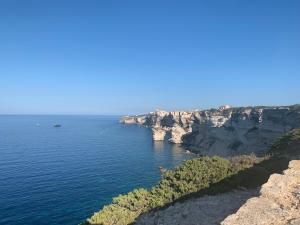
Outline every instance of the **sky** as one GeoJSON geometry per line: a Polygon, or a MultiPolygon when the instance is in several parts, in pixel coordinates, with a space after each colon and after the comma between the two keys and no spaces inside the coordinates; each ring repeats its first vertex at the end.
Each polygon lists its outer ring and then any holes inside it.
{"type": "Polygon", "coordinates": [[[294,0],[213,0],[209,1],[127,0],[35,0],[0,0],[0,114],[81,114],[118,115],[143,113],[157,109],[176,110],[204,109],[226,104],[234,106],[265,105],[287,105],[300,103],[300,1],[294,0]]]}

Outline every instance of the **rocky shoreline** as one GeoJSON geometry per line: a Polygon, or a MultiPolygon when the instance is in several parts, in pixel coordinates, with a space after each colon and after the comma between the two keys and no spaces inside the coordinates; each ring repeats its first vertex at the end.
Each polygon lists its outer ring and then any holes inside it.
{"type": "Polygon", "coordinates": [[[153,141],[163,141],[168,133],[170,136],[169,143],[181,144],[187,149],[195,153],[207,155],[217,155],[226,156],[251,153],[260,154],[264,154],[265,150],[279,137],[283,134],[294,128],[300,127],[300,105],[269,107],[262,106],[248,107],[231,107],[227,105],[216,109],[185,111],[174,111],[170,112],[159,110],[142,115],[128,116],[124,116],[120,122],[127,124],[137,124],[151,128],[153,141]]]}

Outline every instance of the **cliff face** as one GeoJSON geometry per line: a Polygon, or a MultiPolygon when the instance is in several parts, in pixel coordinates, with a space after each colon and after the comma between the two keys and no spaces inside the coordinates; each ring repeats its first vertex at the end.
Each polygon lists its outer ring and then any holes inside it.
{"type": "Polygon", "coordinates": [[[131,116],[122,117],[121,122],[128,124],[139,124],[151,128],[153,133],[153,141],[159,141],[163,140],[168,132],[172,137],[168,140],[172,143],[182,144],[187,148],[195,152],[208,155],[233,155],[241,153],[261,153],[280,136],[291,129],[300,127],[300,105],[293,106],[275,107],[250,107],[232,108],[228,106],[222,107],[218,109],[200,110],[187,112],[181,111],[168,112],[160,110],[143,115],[131,116]]]}

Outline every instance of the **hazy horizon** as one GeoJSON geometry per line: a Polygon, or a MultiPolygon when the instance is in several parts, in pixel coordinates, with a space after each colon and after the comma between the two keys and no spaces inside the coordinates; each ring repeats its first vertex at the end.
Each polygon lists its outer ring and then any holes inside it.
{"type": "Polygon", "coordinates": [[[288,105],[300,103],[299,87],[300,79],[300,1],[220,1],[216,2],[192,1],[185,2],[161,1],[142,2],[138,1],[115,2],[107,1],[0,1],[0,114],[24,114],[121,115],[145,113],[160,108],[166,110],[184,110],[213,108],[226,104],[235,106],[274,105],[288,105]]]}
{"type": "MultiPolygon", "coordinates": [[[[124,116],[131,115],[146,114],[150,112],[152,112],[156,110],[177,111],[188,111],[199,110],[216,109],[221,106],[226,105],[224,104],[222,105],[221,105],[213,107],[202,108],[184,109],[173,109],[167,110],[162,108],[158,108],[151,110],[143,112],[136,113],[132,113],[114,114],[115,113],[108,114],[104,114],[98,113],[100,114],[94,113],[96,114],[92,114],[84,113],[86,114],[74,113],[42,113],[38,114],[34,113],[10,113],[4,114],[6,113],[0,113],[0,116],[47,116],[105,116],[109,117],[112,116],[124,116]]],[[[229,106],[233,107],[244,107],[259,106],[268,107],[287,106],[296,105],[300,104],[300,103],[293,103],[295,104],[281,105],[238,105],[240,106],[232,105],[229,106]]]]}

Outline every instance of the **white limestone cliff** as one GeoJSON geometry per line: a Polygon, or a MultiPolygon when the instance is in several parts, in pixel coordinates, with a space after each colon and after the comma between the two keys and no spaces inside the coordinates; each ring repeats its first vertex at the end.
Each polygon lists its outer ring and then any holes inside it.
{"type": "Polygon", "coordinates": [[[167,131],[162,128],[158,127],[154,127],[152,128],[152,132],[153,140],[156,141],[162,141],[166,138],[165,137],[167,131]]]}
{"type": "Polygon", "coordinates": [[[158,141],[163,141],[167,133],[171,134],[170,142],[183,145],[190,150],[197,153],[209,155],[233,155],[241,153],[261,153],[280,136],[291,129],[300,127],[300,106],[298,105],[279,107],[245,107],[235,108],[227,105],[222,106],[217,109],[186,111],[176,111],[170,112],[159,110],[144,115],[130,116],[123,117],[121,121],[126,124],[138,124],[152,128],[153,134],[153,140],[158,141]]]}
{"type": "Polygon", "coordinates": [[[175,124],[171,129],[171,139],[170,137],[169,142],[177,144],[181,144],[183,142],[182,137],[188,133],[189,132],[191,132],[191,129],[185,129],[177,124],[175,124]]]}

